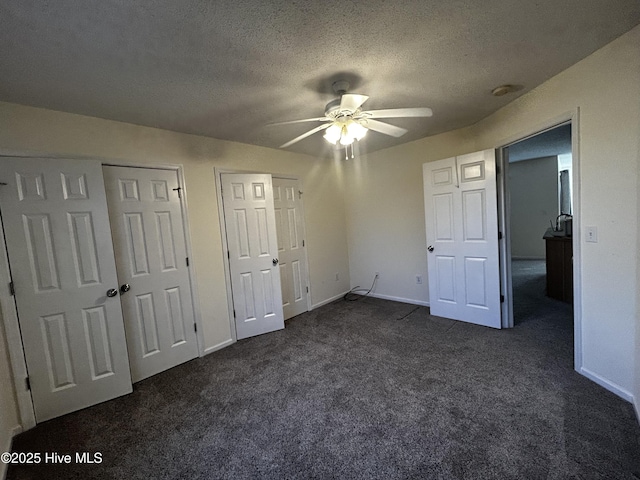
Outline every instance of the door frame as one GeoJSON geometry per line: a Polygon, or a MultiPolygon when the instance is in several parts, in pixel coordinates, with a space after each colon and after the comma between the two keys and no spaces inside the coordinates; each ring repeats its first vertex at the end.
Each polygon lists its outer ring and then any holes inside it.
{"type": "MultiPolygon", "coordinates": [[[[13,434],[17,434],[35,427],[36,423],[33,401],[26,382],[28,374],[23,343],[15,301],[9,287],[11,281],[10,268],[5,239],[4,224],[0,221],[0,310],[6,338],[7,348],[13,381],[13,388],[18,408],[18,414],[20,425],[15,428],[13,434]]],[[[89,156],[40,154],[34,152],[26,153],[13,153],[0,149],[0,159],[20,157],[27,159],[34,158],[47,158],[52,160],[65,159],[100,162],[101,166],[107,165],[125,167],[173,170],[177,172],[179,185],[182,189],[183,199],[182,206],[183,224],[187,254],[192,258],[191,237],[188,218],[187,199],[183,169],[182,165],[130,163],[89,156]]],[[[202,322],[195,279],[195,266],[191,261],[189,271],[189,276],[192,292],[191,298],[194,308],[194,320],[198,327],[197,335],[199,356],[203,357],[204,345],[202,322]]]]}
{"type": "MultiPolygon", "coordinates": [[[[9,285],[11,281],[10,268],[5,239],[4,224],[0,222],[0,305],[13,379],[13,387],[18,408],[18,415],[22,431],[28,430],[36,426],[35,412],[30,391],[27,387],[26,381],[28,374],[15,300],[10,291],[9,285]]],[[[9,155],[0,155],[0,161],[9,155]]]]}
{"type": "MultiPolygon", "coordinates": [[[[302,181],[298,176],[251,170],[242,170],[220,167],[214,167],[214,173],[216,189],[216,194],[218,206],[218,219],[220,227],[221,237],[223,262],[227,301],[228,314],[232,343],[237,342],[237,335],[234,315],[233,300],[233,294],[231,284],[231,275],[228,254],[228,249],[227,234],[222,191],[222,174],[267,174],[277,178],[290,179],[298,181],[298,185],[302,189],[302,181]]],[[[307,268],[307,276],[306,280],[309,290],[307,293],[307,301],[308,311],[312,310],[311,301],[311,293],[310,274],[308,262],[308,255],[304,255],[307,268]]],[[[306,234],[306,224],[303,205],[302,215],[304,233],[306,234]]],[[[306,246],[308,243],[305,235],[306,246]]]]}
{"type": "Polygon", "coordinates": [[[576,109],[550,119],[531,128],[502,140],[498,143],[496,160],[499,171],[497,180],[498,184],[498,205],[499,227],[503,233],[503,239],[499,240],[500,254],[501,289],[505,299],[502,308],[502,322],[503,328],[510,328],[514,327],[513,311],[512,275],[510,258],[511,252],[510,213],[508,175],[508,146],[565,124],[571,124],[572,166],[572,179],[573,185],[572,192],[573,230],[572,237],[573,259],[573,310],[574,332],[574,368],[578,373],[582,373],[583,360],[582,349],[582,266],[581,243],[582,239],[581,210],[580,159],[579,136],[580,125],[579,120],[580,108],[576,109]]]}

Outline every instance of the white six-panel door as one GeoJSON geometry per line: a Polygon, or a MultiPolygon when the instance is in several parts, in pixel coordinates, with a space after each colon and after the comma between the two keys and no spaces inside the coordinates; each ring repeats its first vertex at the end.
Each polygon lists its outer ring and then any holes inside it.
{"type": "Polygon", "coordinates": [[[0,161],[0,205],[12,277],[15,287],[15,297],[36,418],[39,422],[132,392],[122,313],[117,292],[117,282],[101,165],[93,161],[11,158],[5,158],[0,161]]]}
{"type": "Polygon", "coordinates": [[[271,176],[266,174],[221,174],[222,190],[232,290],[237,340],[277,330],[284,328],[280,274],[271,176]]]}
{"type": "Polygon", "coordinates": [[[499,328],[501,323],[497,204],[494,149],[423,164],[424,181],[430,310],[433,315],[499,328]]]}
{"type": "Polygon", "coordinates": [[[132,379],[136,382],[197,357],[198,350],[184,230],[178,177],[176,170],[105,166],[104,173],[114,246],[117,253],[116,262],[120,286],[129,285],[131,290],[121,289],[121,299],[125,322],[132,379]]]}
{"type": "Polygon", "coordinates": [[[273,190],[279,260],[282,288],[282,292],[284,319],[287,320],[308,310],[308,299],[306,247],[304,237],[304,227],[302,211],[302,202],[297,180],[273,177],[273,190]]]}

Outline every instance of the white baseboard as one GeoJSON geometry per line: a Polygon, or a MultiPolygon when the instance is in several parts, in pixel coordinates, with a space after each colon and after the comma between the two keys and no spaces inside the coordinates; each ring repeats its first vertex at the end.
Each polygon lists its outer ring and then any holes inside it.
{"type": "Polygon", "coordinates": [[[204,356],[219,350],[231,345],[231,344],[235,343],[235,339],[229,339],[227,340],[212,346],[208,347],[207,346],[204,350],[203,356],[204,356]]]}
{"type": "Polygon", "coordinates": [[[317,303],[311,306],[311,310],[315,309],[330,303],[334,301],[344,297],[350,291],[346,291],[342,293],[341,293],[330,298],[317,303]]]}
{"type": "Polygon", "coordinates": [[[411,299],[406,298],[380,294],[374,293],[370,293],[366,296],[382,299],[400,302],[403,303],[430,307],[430,303],[427,301],[411,299]]]}
{"type": "Polygon", "coordinates": [[[538,260],[542,261],[545,260],[545,257],[525,256],[511,256],[511,259],[514,260],[538,260]]]}
{"type": "MultiPolygon", "coordinates": [[[[601,376],[583,367],[579,371],[579,373],[606,389],[620,397],[625,400],[629,402],[634,403],[634,397],[630,392],[623,388],[613,383],[601,376]]],[[[637,408],[635,413],[638,413],[637,408]]]]}

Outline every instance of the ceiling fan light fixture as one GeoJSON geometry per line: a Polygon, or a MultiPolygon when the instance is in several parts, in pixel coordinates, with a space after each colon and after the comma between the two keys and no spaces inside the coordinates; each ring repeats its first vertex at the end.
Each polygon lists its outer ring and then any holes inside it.
{"type": "Polygon", "coordinates": [[[367,134],[368,129],[359,123],[352,121],[347,126],[347,130],[348,134],[356,140],[361,140],[367,134]]]}
{"type": "Polygon", "coordinates": [[[324,137],[329,143],[336,144],[340,140],[341,136],[341,130],[342,130],[340,126],[334,123],[329,127],[326,130],[324,137]]]}
{"type": "Polygon", "coordinates": [[[340,144],[344,146],[351,145],[354,141],[355,139],[349,132],[347,125],[343,125],[341,131],[340,144]]]}
{"type": "Polygon", "coordinates": [[[346,146],[351,145],[354,141],[363,139],[367,132],[367,128],[352,119],[346,119],[348,120],[334,123],[327,128],[324,136],[325,140],[334,145],[339,142],[341,145],[346,146]]]}

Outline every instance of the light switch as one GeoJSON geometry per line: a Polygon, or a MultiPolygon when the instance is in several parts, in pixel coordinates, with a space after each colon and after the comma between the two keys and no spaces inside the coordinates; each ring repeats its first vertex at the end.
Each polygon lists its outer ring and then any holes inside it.
{"type": "Polygon", "coordinates": [[[593,226],[587,226],[586,229],[586,242],[595,243],[597,243],[598,239],[597,238],[597,227],[593,226]]]}

